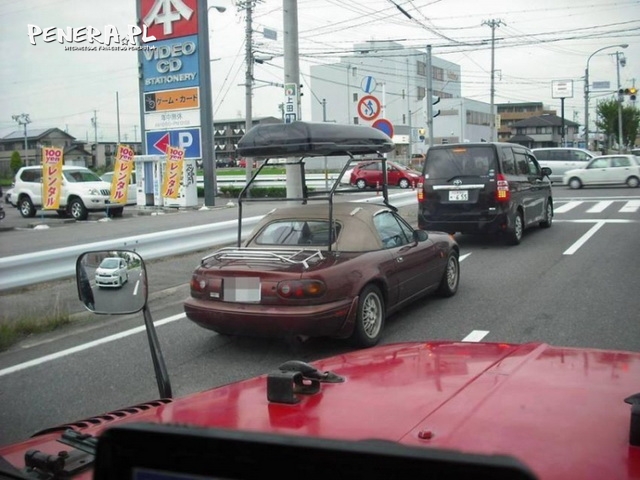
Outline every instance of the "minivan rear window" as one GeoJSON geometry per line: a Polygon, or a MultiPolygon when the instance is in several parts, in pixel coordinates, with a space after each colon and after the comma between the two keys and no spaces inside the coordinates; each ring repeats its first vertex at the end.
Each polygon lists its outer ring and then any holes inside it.
{"type": "Polygon", "coordinates": [[[424,172],[425,179],[449,179],[460,176],[479,176],[484,177],[492,175],[496,170],[496,164],[495,151],[492,146],[453,146],[450,148],[443,148],[431,149],[427,152],[427,156],[424,167],[424,172]]]}

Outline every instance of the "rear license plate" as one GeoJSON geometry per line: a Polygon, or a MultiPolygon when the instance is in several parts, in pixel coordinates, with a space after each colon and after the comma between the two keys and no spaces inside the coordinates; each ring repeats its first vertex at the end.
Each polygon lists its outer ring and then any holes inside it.
{"type": "Polygon", "coordinates": [[[453,191],[449,191],[449,201],[468,201],[469,197],[468,192],[467,190],[451,190],[453,191]]]}
{"type": "Polygon", "coordinates": [[[255,277],[242,278],[242,277],[223,278],[223,300],[229,302],[260,302],[261,294],[260,279],[255,277]]]}

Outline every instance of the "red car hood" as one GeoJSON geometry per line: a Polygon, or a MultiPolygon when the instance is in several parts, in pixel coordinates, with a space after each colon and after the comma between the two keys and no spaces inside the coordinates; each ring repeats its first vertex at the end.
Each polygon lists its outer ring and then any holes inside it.
{"type": "MultiPolygon", "coordinates": [[[[544,344],[516,344],[431,342],[386,345],[337,356],[313,363],[321,372],[330,371],[344,378],[342,383],[322,383],[319,394],[301,396],[298,404],[275,403],[267,401],[267,377],[263,376],[173,400],[115,412],[66,426],[96,436],[106,427],[127,422],[176,423],[285,434],[353,440],[384,439],[412,446],[446,448],[470,453],[511,455],[524,463],[541,479],[617,479],[640,478],[640,447],[629,446],[631,408],[623,399],[640,392],[640,353],[554,347],[544,344]]],[[[0,454],[18,469],[24,467],[24,453],[31,448],[53,455],[66,447],[56,440],[61,436],[60,431],[32,438],[26,442],[1,448],[0,454]]]]}

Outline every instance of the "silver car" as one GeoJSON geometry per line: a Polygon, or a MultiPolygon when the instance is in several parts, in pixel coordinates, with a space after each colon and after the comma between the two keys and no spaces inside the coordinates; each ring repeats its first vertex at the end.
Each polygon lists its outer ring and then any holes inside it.
{"type": "Polygon", "coordinates": [[[531,150],[538,161],[541,167],[549,167],[552,171],[550,178],[551,182],[562,182],[565,172],[572,169],[584,168],[588,162],[597,155],[588,150],[579,148],[561,147],[555,147],[553,148],[535,148],[531,150]]]}
{"type": "Polygon", "coordinates": [[[108,257],[103,259],[95,273],[95,282],[98,287],[114,287],[118,288],[123,286],[128,280],[128,268],[125,259],[118,257],[108,257]]]}

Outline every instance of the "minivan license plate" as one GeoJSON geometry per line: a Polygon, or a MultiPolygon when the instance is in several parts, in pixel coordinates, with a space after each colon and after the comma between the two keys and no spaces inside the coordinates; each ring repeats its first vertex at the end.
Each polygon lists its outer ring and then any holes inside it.
{"type": "Polygon", "coordinates": [[[452,190],[454,191],[449,191],[449,201],[468,201],[469,196],[468,195],[468,191],[466,190],[452,190]]]}

